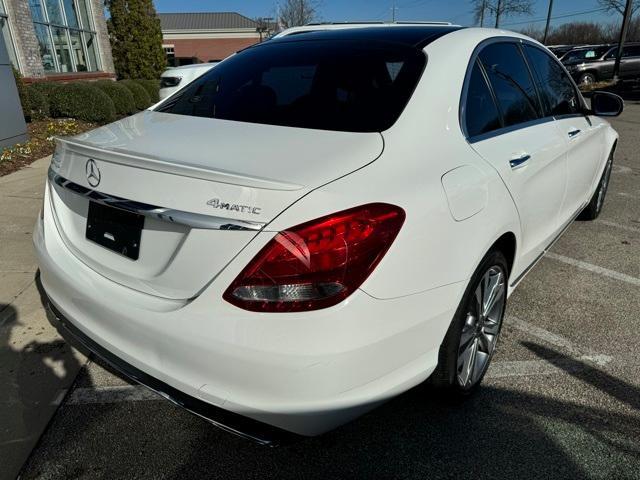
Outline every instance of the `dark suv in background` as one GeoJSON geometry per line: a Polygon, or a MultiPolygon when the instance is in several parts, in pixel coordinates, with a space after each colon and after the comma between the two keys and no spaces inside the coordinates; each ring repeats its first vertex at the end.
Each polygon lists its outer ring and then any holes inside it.
{"type": "MultiPolygon", "coordinates": [[[[595,82],[613,79],[613,71],[617,50],[617,46],[600,45],[602,46],[583,47],[577,48],[565,54],[561,60],[578,84],[591,84],[595,82]]],[[[640,78],[640,43],[629,43],[624,46],[620,67],[620,79],[627,80],[640,78]]]]}

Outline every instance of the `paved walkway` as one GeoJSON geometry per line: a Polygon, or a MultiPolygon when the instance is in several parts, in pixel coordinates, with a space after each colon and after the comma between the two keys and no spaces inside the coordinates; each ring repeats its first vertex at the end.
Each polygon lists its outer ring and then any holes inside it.
{"type": "Polygon", "coordinates": [[[28,168],[0,178],[0,467],[0,479],[11,479],[15,478],[77,374],[85,360],[80,354],[71,350],[47,321],[35,282],[37,267],[31,240],[35,220],[41,207],[45,179],[50,157],[36,161],[28,168]]]}

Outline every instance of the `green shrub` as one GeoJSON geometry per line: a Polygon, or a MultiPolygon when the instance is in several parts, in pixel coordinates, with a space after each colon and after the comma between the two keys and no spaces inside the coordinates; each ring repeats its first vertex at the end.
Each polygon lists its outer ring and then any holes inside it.
{"type": "Polygon", "coordinates": [[[143,110],[147,108],[152,104],[151,99],[145,88],[135,81],[130,79],[125,79],[118,82],[128,88],[132,94],[134,99],[135,105],[138,110],[143,110]]]}
{"type": "Polygon", "coordinates": [[[159,80],[139,79],[134,80],[141,85],[146,90],[149,95],[152,104],[156,103],[160,100],[159,95],[160,84],[159,80]]]}
{"type": "Polygon", "coordinates": [[[114,81],[106,80],[102,80],[94,83],[94,85],[108,95],[114,103],[116,114],[121,115],[129,115],[135,113],[136,110],[136,106],[133,95],[128,88],[122,84],[114,81]]]}
{"type": "Polygon", "coordinates": [[[115,109],[114,104],[108,95],[98,88],[88,83],[82,82],[74,83],[62,84],[58,87],[53,89],[49,98],[51,116],[58,118],[73,118],[90,122],[103,123],[108,123],[115,119],[115,109]]]}
{"type": "Polygon", "coordinates": [[[35,87],[35,84],[31,84],[27,86],[27,95],[29,100],[30,112],[30,117],[34,120],[42,120],[50,115],[48,98],[41,89],[35,87]]]}
{"type": "Polygon", "coordinates": [[[15,81],[25,120],[30,121],[30,110],[31,110],[28,93],[24,82],[22,76],[18,70],[13,66],[12,69],[15,81]]]}
{"type": "Polygon", "coordinates": [[[47,102],[52,92],[62,84],[51,82],[44,82],[36,82],[31,84],[30,87],[32,89],[37,90],[46,98],[47,102]]]}

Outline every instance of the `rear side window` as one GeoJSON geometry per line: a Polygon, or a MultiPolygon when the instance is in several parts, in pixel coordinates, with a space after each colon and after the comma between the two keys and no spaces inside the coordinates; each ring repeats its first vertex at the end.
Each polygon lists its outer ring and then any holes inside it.
{"type": "Polygon", "coordinates": [[[632,46],[625,46],[623,50],[623,57],[636,57],[640,56],[640,46],[634,45],[632,46]]]}
{"type": "Polygon", "coordinates": [[[572,82],[564,70],[555,59],[541,49],[525,44],[524,49],[530,64],[537,76],[540,90],[545,106],[545,115],[550,115],[555,116],[581,113],[582,109],[578,94],[572,82]]]}
{"type": "Polygon", "coordinates": [[[394,44],[337,40],[273,41],[243,51],[229,58],[162,104],[157,110],[168,113],[284,126],[358,132],[370,132],[386,130],[397,120],[410,98],[423,70],[426,58],[420,49],[394,44]]]}
{"type": "Polygon", "coordinates": [[[499,114],[495,103],[480,67],[476,60],[469,78],[466,100],[464,106],[464,118],[467,136],[473,137],[487,133],[497,129],[501,127],[499,114]]]}
{"type": "Polygon", "coordinates": [[[502,114],[505,128],[540,118],[539,106],[535,88],[527,66],[516,44],[506,43],[493,43],[484,48],[479,55],[495,94],[502,114]]]}

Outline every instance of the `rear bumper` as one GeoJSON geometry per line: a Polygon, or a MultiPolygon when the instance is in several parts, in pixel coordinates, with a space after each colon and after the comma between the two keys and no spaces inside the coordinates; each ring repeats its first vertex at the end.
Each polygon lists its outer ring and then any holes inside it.
{"type": "Polygon", "coordinates": [[[220,408],[189,395],[146,373],[123,360],[107,350],[94,341],[60,313],[48,298],[40,285],[40,291],[45,294],[46,310],[49,320],[64,338],[72,344],[76,342],[104,361],[124,376],[152,390],[173,403],[210,422],[219,428],[231,433],[264,445],[274,446],[301,438],[300,436],[284,430],[220,408]]]}
{"type": "MultiPolygon", "coordinates": [[[[188,301],[164,299],[127,288],[97,273],[73,255],[64,242],[53,219],[50,204],[45,200],[44,221],[39,219],[34,232],[34,245],[40,269],[42,286],[56,322],[101,357],[129,376],[224,429],[264,443],[278,442],[288,432],[306,436],[318,435],[347,422],[425,380],[436,366],[439,348],[465,285],[460,283],[397,299],[378,300],[359,290],[338,306],[302,314],[260,314],[239,309],[222,300],[222,292],[237,274],[238,266],[229,265],[198,297],[188,301]]],[[[255,253],[249,246],[234,262],[244,266],[255,253]]]]}

